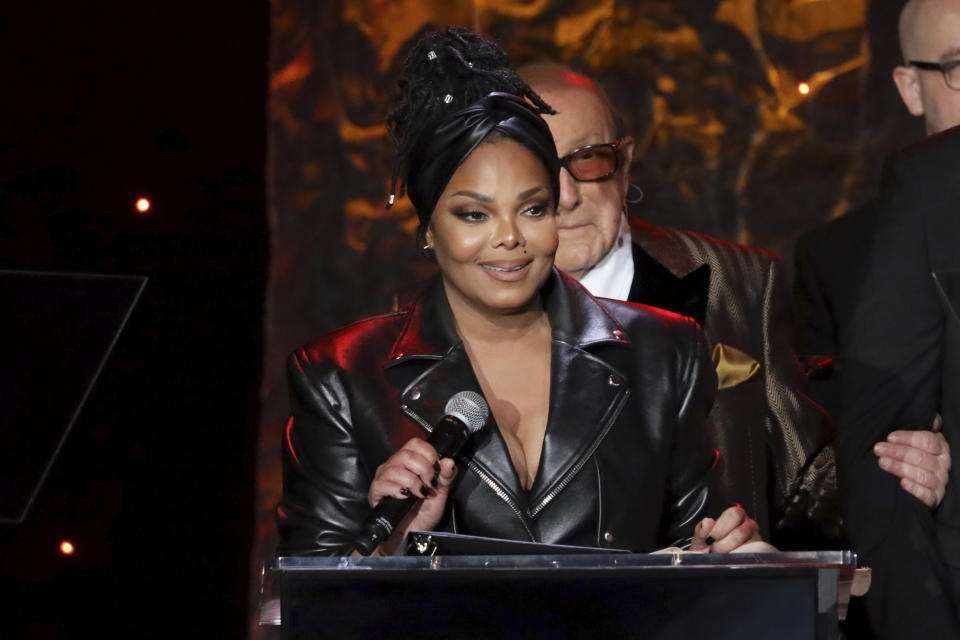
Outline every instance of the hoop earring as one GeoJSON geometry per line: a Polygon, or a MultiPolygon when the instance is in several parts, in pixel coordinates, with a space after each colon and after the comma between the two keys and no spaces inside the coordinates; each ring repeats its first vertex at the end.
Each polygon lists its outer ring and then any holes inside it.
{"type": "Polygon", "coordinates": [[[641,202],[644,197],[644,193],[640,187],[635,184],[630,183],[628,187],[628,196],[631,189],[636,191],[637,195],[633,198],[627,197],[625,198],[625,202],[629,204],[636,204],[641,202]]]}

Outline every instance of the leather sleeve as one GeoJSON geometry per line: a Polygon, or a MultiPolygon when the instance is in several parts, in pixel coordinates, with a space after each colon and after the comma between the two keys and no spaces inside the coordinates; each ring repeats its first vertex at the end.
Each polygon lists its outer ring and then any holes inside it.
{"type": "Polygon", "coordinates": [[[826,539],[839,539],[841,526],[833,444],[835,430],[830,416],[805,394],[807,380],[795,353],[795,334],[790,300],[780,259],[769,262],[764,287],[763,349],[762,364],[764,389],[768,407],[766,430],[774,483],[772,520],[775,532],[799,528],[826,539]]]}
{"type": "Polygon", "coordinates": [[[362,462],[356,440],[346,394],[337,368],[324,374],[316,370],[305,351],[299,351],[290,357],[287,368],[291,397],[292,414],[283,435],[283,498],[277,510],[280,539],[279,555],[315,554],[324,555],[347,555],[354,549],[352,542],[369,510],[366,495],[371,480],[362,462]]]}
{"type": "Polygon", "coordinates": [[[671,546],[687,546],[692,538],[694,528],[699,520],[708,515],[706,511],[709,495],[710,472],[714,465],[716,454],[709,444],[706,426],[706,418],[712,405],[717,386],[717,378],[704,337],[692,320],[688,320],[685,347],[677,373],[676,388],[679,395],[676,429],[673,446],[669,482],[669,500],[660,539],[671,546]]]}

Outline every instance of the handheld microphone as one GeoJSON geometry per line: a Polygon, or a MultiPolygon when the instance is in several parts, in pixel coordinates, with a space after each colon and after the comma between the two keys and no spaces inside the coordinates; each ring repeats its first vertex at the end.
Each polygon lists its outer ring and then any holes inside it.
{"type": "MultiPolygon", "coordinates": [[[[462,448],[472,434],[483,427],[489,415],[488,405],[480,394],[470,391],[462,391],[452,396],[445,406],[445,415],[433,430],[427,440],[436,450],[440,457],[452,457],[462,448]]],[[[388,496],[381,499],[365,522],[361,532],[355,540],[356,550],[367,556],[386,538],[390,535],[395,527],[421,498],[414,496],[403,499],[388,496]]]]}

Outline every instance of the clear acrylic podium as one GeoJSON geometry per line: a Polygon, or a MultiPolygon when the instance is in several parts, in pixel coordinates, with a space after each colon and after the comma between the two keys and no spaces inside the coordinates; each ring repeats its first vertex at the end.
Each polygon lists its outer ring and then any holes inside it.
{"type": "Polygon", "coordinates": [[[850,551],[757,554],[657,554],[454,556],[376,558],[278,557],[265,565],[265,582],[275,595],[265,594],[261,610],[261,625],[279,625],[280,637],[339,638],[569,638],[731,639],[758,638],[836,640],[839,620],[845,615],[857,559],[850,551]]]}

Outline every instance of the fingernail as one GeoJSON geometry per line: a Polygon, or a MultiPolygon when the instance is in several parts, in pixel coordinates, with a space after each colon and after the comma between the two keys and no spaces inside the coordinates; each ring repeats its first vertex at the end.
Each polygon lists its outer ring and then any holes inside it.
{"type": "Polygon", "coordinates": [[[715,543],[715,539],[711,536],[707,536],[705,540],[705,543],[709,546],[715,543]]]}
{"type": "Polygon", "coordinates": [[[438,486],[438,476],[436,475],[432,478],[431,483],[432,487],[437,488],[438,486]]]}
{"type": "Polygon", "coordinates": [[[881,468],[886,469],[890,466],[890,460],[885,457],[881,457],[878,459],[878,463],[881,468]]]}
{"type": "Polygon", "coordinates": [[[440,463],[438,459],[437,461],[434,461],[433,466],[434,471],[438,474],[440,473],[441,469],[440,463]]]}
{"type": "Polygon", "coordinates": [[[421,495],[425,498],[430,496],[431,494],[432,496],[432,491],[428,486],[424,485],[422,485],[420,491],[421,495]]]}
{"type": "Polygon", "coordinates": [[[403,495],[409,497],[413,497],[414,495],[412,491],[408,488],[407,487],[403,487],[400,491],[403,495]]]}

